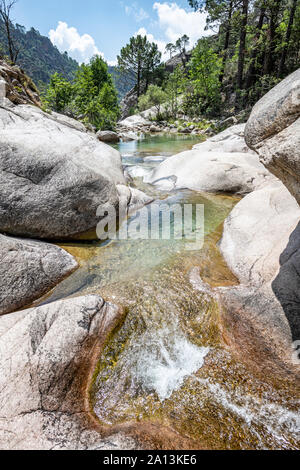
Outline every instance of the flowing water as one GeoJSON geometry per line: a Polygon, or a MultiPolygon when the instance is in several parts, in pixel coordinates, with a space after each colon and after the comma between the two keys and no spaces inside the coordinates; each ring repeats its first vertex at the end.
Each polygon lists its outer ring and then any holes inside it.
{"type": "MultiPolygon", "coordinates": [[[[106,299],[126,307],[126,318],[110,339],[100,358],[91,392],[91,405],[100,421],[108,426],[131,422],[158,423],[176,430],[180,435],[197,442],[202,446],[213,449],[284,449],[300,447],[300,428],[299,401],[290,397],[289,390],[277,389],[259,380],[238,360],[223,342],[220,330],[220,314],[217,303],[206,293],[196,290],[191,280],[191,272],[199,271],[201,278],[212,286],[227,286],[236,284],[237,280],[228,269],[218,249],[217,242],[221,235],[223,222],[239,199],[230,196],[206,194],[184,190],[168,193],[143,183],[143,177],[168,156],[191,147],[198,142],[190,137],[159,136],[119,145],[125,169],[132,178],[132,184],[152,196],[157,204],[203,204],[205,213],[205,242],[202,249],[188,250],[186,240],[173,237],[169,240],[112,240],[106,243],[64,244],[64,248],[77,257],[81,268],[55,288],[46,302],[76,295],[98,293],[106,299]]],[[[177,220],[172,221],[175,234],[177,220]]],[[[135,215],[129,221],[135,222],[135,215]]]]}

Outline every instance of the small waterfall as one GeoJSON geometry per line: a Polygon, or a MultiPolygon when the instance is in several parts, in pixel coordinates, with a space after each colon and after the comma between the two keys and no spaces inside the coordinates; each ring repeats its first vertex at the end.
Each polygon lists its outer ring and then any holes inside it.
{"type": "Polygon", "coordinates": [[[137,380],[145,391],[152,392],[156,392],[161,402],[170,397],[174,391],[179,389],[182,385],[185,378],[194,373],[203,366],[205,358],[209,351],[209,348],[196,346],[187,339],[179,328],[175,330],[166,326],[156,332],[156,337],[149,338],[149,335],[153,335],[153,331],[147,332],[140,338],[140,343],[144,344],[143,353],[137,360],[134,373],[137,380]]]}

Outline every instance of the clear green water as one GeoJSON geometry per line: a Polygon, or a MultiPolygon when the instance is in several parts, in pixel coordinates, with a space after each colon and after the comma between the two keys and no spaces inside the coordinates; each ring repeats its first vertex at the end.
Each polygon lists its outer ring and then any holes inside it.
{"type": "MultiPolygon", "coordinates": [[[[238,200],[232,197],[185,191],[162,193],[143,183],[141,177],[134,177],[132,184],[152,195],[157,203],[202,203],[205,208],[205,244],[201,250],[186,251],[186,240],[143,240],[111,241],[104,244],[96,243],[82,245],[70,244],[63,246],[80,261],[80,269],[54,289],[47,302],[71,296],[98,293],[106,299],[125,307],[127,312],[126,320],[114,334],[99,360],[97,375],[91,394],[92,406],[100,421],[107,425],[134,422],[150,422],[175,429],[180,435],[196,440],[201,445],[214,449],[252,449],[297,448],[299,444],[300,418],[297,409],[299,403],[295,401],[288,406],[285,395],[254,378],[249,370],[239,363],[224,345],[220,332],[220,314],[217,304],[206,295],[196,290],[191,283],[191,274],[196,268],[204,279],[212,285],[229,285],[237,283],[218,251],[217,242],[221,234],[221,225],[238,200]]],[[[159,136],[138,142],[120,144],[124,165],[141,174],[159,163],[144,159],[150,156],[166,156],[192,147],[196,142],[188,137],[183,138],[159,136]]]]}
{"type": "Polygon", "coordinates": [[[146,136],[142,140],[121,143],[113,147],[118,149],[122,155],[126,155],[142,157],[149,155],[161,155],[170,156],[188,149],[200,142],[204,139],[198,136],[169,134],[169,135],[163,134],[165,135],[151,136],[146,136]]]}

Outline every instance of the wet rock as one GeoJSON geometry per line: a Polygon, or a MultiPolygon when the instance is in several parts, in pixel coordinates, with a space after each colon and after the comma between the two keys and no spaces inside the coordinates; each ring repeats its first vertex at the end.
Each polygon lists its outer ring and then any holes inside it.
{"type": "Polygon", "coordinates": [[[150,197],[141,191],[140,191],[135,188],[130,188],[126,186],[122,185],[118,185],[117,188],[119,195],[120,204],[125,211],[126,209],[128,214],[132,214],[143,207],[153,202],[153,198],[150,197]]]}
{"type": "Polygon", "coordinates": [[[59,247],[46,243],[30,240],[19,239],[0,235],[0,275],[1,279],[0,292],[0,315],[11,312],[26,306],[50,290],[68,275],[78,267],[77,262],[72,256],[59,247]]]}
{"type": "Polygon", "coordinates": [[[150,132],[155,133],[157,133],[161,131],[161,130],[158,126],[152,125],[150,128],[150,132]]]}
{"type": "Polygon", "coordinates": [[[253,149],[257,151],[263,164],[287,186],[291,193],[297,200],[300,204],[300,88],[300,68],[281,82],[262,98],[254,107],[246,127],[245,135],[247,144],[253,149]]]}
{"type": "Polygon", "coordinates": [[[90,378],[90,372],[95,360],[94,354],[98,355],[107,337],[120,320],[122,314],[116,306],[106,303],[99,296],[87,296],[54,303],[45,306],[11,314],[0,318],[0,362],[1,366],[0,387],[1,410],[0,415],[0,449],[40,450],[61,449],[79,450],[93,448],[109,449],[114,448],[134,448],[134,441],[121,434],[102,440],[95,421],[89,413],[85,396],[90,378]]]}

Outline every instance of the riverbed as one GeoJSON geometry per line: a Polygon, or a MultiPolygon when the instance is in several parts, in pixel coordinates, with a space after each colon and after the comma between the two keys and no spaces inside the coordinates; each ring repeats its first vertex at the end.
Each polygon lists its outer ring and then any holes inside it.
{"type": "MultiPolygon", "coordinates": [[[[164,428],[171,428],[181,436],[202,448],[217,449],[293,449],[300,447],[300,428],[299,401],[290,397],[289,389],[279,389],[261,381],[239,359],[226,343],[223,334],[222,313],[218,304],[207,292],[200,288],[196,281],[200,278],[211,287],[236,285],[237,281],[226,265],[218,249],[218,242],[222,234],[222,224],[240,198],[227,195],[206,194],[182,189],[174,191],[145,183],[144,179],[160,162],[174,154],[188,149],[200,141],[198,137],[170,135],[151,137],[118,145],[125,170],[133,186],[144,191],[154,199],[153,204],[164,210],[167,205],[202,205],[204,212],[204,243],[202,247],[191,247],[186,237],[176,237],[178,220],[171,219],[172,235],[169,239],[144,239],[108,240],[104,242],[72,243],[61,245],[76,257],[80,265],[79,269],[54,289],[43,302],[48,302],[73,296],[99,293],[105,299],[126,308],[125,320],[113,334],[100,357],[90,392],[91,408],[101,423],[107,427],[128,423],[152,423],[164,428]]],[[[136,214],[130,217],[129,222],[136,229],[136,214]]],[[[151,223],[161,224],[161,217],[151,223]]]]}

